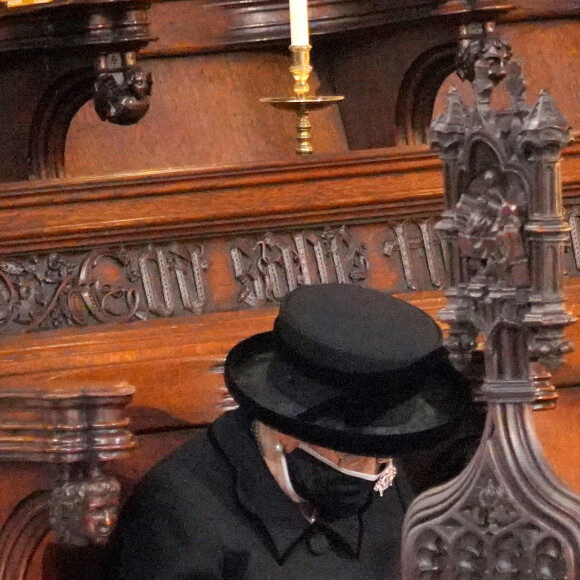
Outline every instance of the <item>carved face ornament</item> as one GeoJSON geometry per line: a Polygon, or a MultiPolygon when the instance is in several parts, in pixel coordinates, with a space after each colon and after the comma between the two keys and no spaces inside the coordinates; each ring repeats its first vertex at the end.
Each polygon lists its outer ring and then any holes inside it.
{"type": "Polygon", "coordinates": [[[54,490],[51,498],[50,511],[51,526],[60,542],[71,545],[103,544],[107,542],[116,522],[118,509],[120,488],[119,484],[114,478],[102,476],[96,479],[81,480],[66,483],[54,490]]]}
{"type": "Polygon", "coordinates": [[[511,57],[511,50],[509,46],[497,40],[493,40],[487,47],[483,57],[487,63],[488,67],[488,76],[494,83],[498,83],[506,77],[507,73],[507,65],[511,57]]]}
{"type": "Polygon", "coordinates": [[[88,497],[85,506],[85,511],[83,525],[86,536],[95,544],[102,544],[106,543],[117,520],[117,511],[118,499],[114,493],[109,493],[104,495],[88,497]]]}

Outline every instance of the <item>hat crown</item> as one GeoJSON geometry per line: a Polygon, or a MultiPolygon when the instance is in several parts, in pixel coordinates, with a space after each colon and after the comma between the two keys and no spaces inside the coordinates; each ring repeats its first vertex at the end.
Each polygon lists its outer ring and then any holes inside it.
{"type": "Polygon", "coordinates": [[[379,374],[402,370],[414,364],[440,348],[442,343],[441,331],[435,321],[417,307],[380,291],[341,284],[298,287],[283,300],[274,330],[275,337],[290,353],[316,368],[348,374],[379,374]]]}

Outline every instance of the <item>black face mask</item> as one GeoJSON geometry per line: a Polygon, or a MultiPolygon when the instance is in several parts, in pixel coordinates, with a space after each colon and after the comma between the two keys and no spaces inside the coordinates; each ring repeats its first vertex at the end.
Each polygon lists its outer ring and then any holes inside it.
{"type": "Polygon", "coordinates": [[[290,479],[296,493],[319,509],[319,515],[323,518],[331,520],[350,516],[360,511],[370,501],[375,482],[369,481],[344,474],[323,463],[299,448],[286,456],[290,479]]]}

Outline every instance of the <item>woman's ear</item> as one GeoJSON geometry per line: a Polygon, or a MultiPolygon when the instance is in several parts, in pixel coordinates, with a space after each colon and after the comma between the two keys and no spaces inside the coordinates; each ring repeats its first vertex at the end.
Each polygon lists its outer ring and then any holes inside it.
{"type": "Polygon", "coordinates": [[[294,451],[298,446],[300,442],[299,440],[291,436],[282,433],[278,433],[278,441],[282,446],[285,454],[288,454],[294,451]]]}

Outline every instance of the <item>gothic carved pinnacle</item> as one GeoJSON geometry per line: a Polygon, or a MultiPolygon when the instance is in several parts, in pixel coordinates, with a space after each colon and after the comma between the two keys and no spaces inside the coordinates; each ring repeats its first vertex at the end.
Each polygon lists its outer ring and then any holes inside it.
{"type": "Polygon", "coordinates": [[[547,90],[542,90],[538,100],[526,118],[524,119],[521,131],[520,140],[522,147],[530,145],[536,148],[546,148],[550,146],[555,146],[559,149],[567,145],[570,141],[570,128],[569,124],[557,107],[547,90]]]}
{"type": "Polygon", "coordinates": [[[430,144],[434,147],[444,150],[454,145],[460,144],[464,140],[465,132],[465,124],[467,112],[466,108],[456,88],[452,87],[448,94],[448,98],[445,109],[441,115],[435,119],[431,126],[429,137],[430,144]]]}

